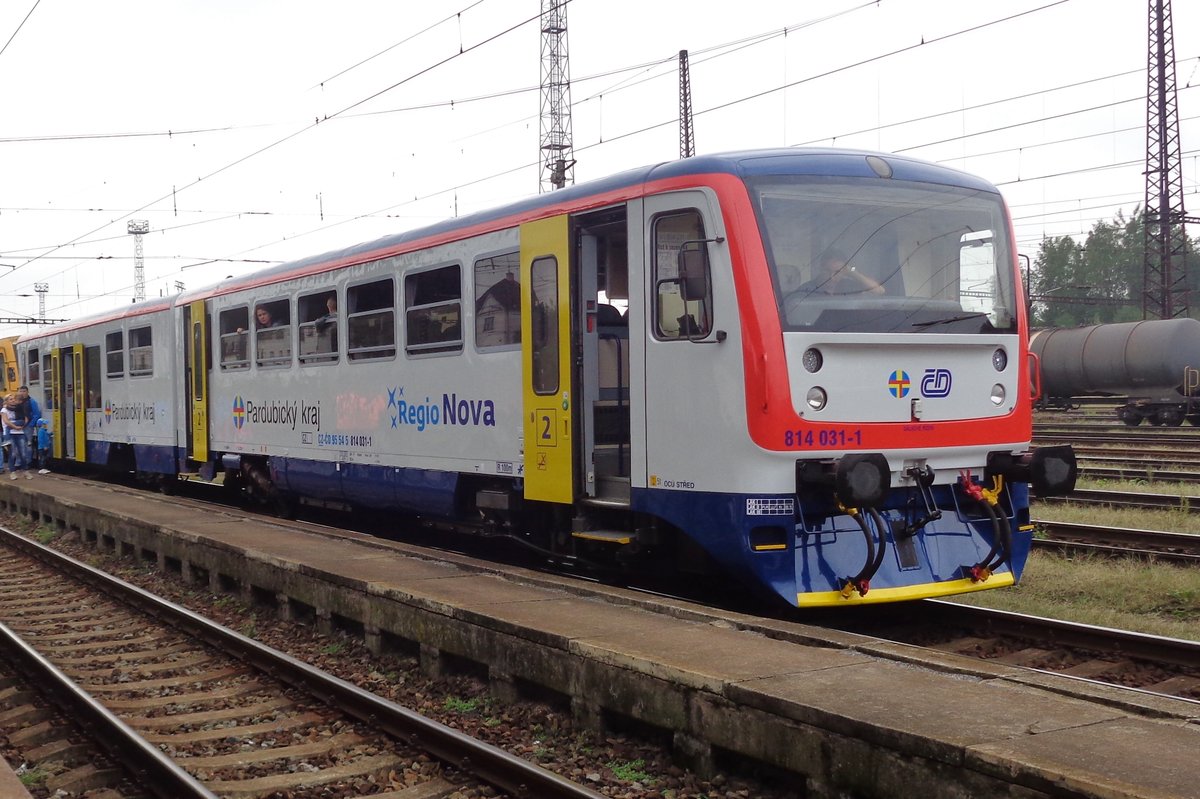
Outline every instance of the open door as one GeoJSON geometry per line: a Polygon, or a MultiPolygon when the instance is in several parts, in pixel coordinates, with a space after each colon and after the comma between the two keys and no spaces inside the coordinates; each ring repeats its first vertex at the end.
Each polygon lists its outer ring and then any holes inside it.
{"type": "Polygon", "coordinates": [[[209,456],[207,442],[208,427],[207,418],[207,373],[209,337],[204,300],[199,300],[190,304],[185,311],[185,321],[188,331],[188,343],[185,355],[186,363],[185,376],[190,418],[187,440],[187,458],[202,463],[207,462],[209,456]]]}
{"type": "Polygon", "coordinates": [[[67,396],[64,411],[68,416],[66,422],[68,429],[65,436],[69,450],[66,454],[67,458],[80,462],[86,462],[86,433],[87,383],[85,369],[84,345],[76,344],[68,348],[67,381],[67,396]]]}
{"type": "Polygon", "coordinates": [[[51,350],[51,367],[53,371],[52,395],[54,407],[52,425],[53,434],[52,451],[54,458],[86,462],[86,391],[84,377],[84,345],[73,345],[65,348],[51,350]]]}
{"type": "Polygon", "coordinates": [[[574,395],[572,389],[569,219],[563,215],[521,225],[521,273],[520,284],[521,298],[524,464],[524,495],[528,499],[571,504],[575,499],[574,395]]]}

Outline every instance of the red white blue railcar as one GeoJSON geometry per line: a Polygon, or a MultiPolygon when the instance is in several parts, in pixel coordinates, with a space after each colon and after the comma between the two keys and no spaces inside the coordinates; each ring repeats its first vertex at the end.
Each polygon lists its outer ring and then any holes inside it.
{"type": "MultiPolygon", "coordinates": [[[[1031,389],[1026,320],[1008,213],[996,188],[962,172],[905,158],[864,152],[788,149],[700,157],[643,168],[482,213],[233,279],[143,312],[171,316],[175,439],[170,464],[137,458],[137,471],[214,475],[262,500],[391,509],[490,535],[508,535],[559,556],[694,569],[718,568],[795,606],[850,605],[942,595],[1012,584],[1020,575],[1030,546],[1029,483],[1044,495],[1071,489],[1074,459],[1068,447],[1030,451],[1031,389]]],[[[86,343],[92,324],[82,322],[23,338],[19,349],[53,356],[54,392],[64,387],[62,353],[86,343]]],[[[105,461],[90,445],[55,455],[105,461]]]]}

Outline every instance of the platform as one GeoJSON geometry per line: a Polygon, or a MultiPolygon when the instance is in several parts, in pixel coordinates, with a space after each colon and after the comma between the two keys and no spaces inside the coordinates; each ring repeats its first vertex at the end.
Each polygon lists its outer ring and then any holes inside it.
{"type": "Polygon", "coordinates": [[[180,506],[168,497],[52,476],[0,485],[0,503],[62,528],[78,530],[85,541],[158,562],[160,568],[259,600],[275,601],[283,615],[314,618],[319,627],[360,629],[373,649],[400,642],[420,649],[423,670],[436,674],[452,656],[484,665],[499,696],[515,700],[530,685],[567,696],[582,723],[599,724],[612,713],[672,732],[679,755],[703,771],[723,755],[764,762],[797,774],[798,788],[814,799],[853,796],[1093,797],[1100,799],[1195,797],[1200,778],[1200,704],[1146,695],[815,627],[714,611],[680,601],[650,600],[623,590],[578,581],[562,586],[542,575],[451,555],[432,557],[427,551],[352,533],[295,533],[268,518],[180,506]]]}

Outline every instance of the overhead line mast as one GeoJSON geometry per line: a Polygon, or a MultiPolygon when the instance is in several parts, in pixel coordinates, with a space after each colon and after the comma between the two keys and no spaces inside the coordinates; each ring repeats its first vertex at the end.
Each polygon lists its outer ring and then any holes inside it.
{"type": "Polygon", "coordinates": [[[135,247],[135,259],[134,284],[135,290],[134,301],[139,302],[146,299],[145,288],[145,274],[143,252],[143,235],[149,232],[149,222],[145,220],[130,220],[127,224],[127,233],[134,235],[135,247]]]}
{"type": "Polygon", "coordinates": [[[1144,262],[1143,319],[1170,319],[1189,316],[1189,292],[1185,258],[1187,246],[1185,223],[1200,221],[1185,214],[1172,19],[1170,0],[1149,0],[1149,39],[1147,77],[1147,141],[1144,228],[1144,262]]]}
{"type": "Polygon", "coordinates": [[[568,60],[566,12],[566,0],[542,0],[541,26],[542,32],[541,57],[541,101],[540,170],[539,193],[544,193],[574,183],[570,87],[568,60]]]}
{"type": "Polygon", "coordinates": [[[690,73],[687,50],[680,50],[679,55],[679,76],[680,84],[679,89],[680,111],[679,121],[680,127],[680,158],[687,158],[695,155],[695,148],[693,126],[692,103],[690,80],[690,73]]]}

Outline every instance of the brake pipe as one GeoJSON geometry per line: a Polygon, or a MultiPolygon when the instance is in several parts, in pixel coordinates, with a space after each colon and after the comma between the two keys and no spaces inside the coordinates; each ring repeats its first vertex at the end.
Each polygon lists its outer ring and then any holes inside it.
{"type": "Polygon", "coordinates": [[[845,578],[840,592],[843,598],[848,599],[856,592],[861,596],[865,596],[870,588],[870,581],[882,564],[886,538],[884,522],[878,511],[874,507],[865,508],[878,532],[878,547],[867,519],[858,508],[846,508],[839,500],[838,505],[839,510],[854,519],[863,532],[866,544],[867,554],[864,564],[857,576],[845,578]]]}
{"type": "Polygon", "coordinates": [[[994,570],[1010,559],[1011,552],[1011,528],[1006,514],[997,512],[1000,495],[1003,489],[1003,477],[999,475],[993,476],[993,486],[990,490],[972,481],[970,470],[964,470],[960,476],[961,487],[965,494],[978,502],[992,522],[993,534],[993,545],[984,559],[968,569],[972,582],[984,582],[991,576],[994,570]]]}

